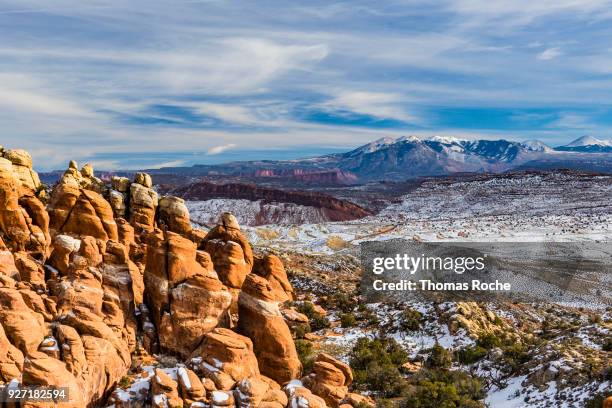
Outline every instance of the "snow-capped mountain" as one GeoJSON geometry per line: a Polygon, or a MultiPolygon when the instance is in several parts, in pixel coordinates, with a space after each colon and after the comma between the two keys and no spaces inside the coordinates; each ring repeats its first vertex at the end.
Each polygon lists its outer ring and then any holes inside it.
{"type": "Polygon", "coordinates": [[[529,160],[537,158],[540,153],[525,148],[520,143],[503,140],[478,140],[472,141],[449,137],[436,136],[426,139],[421,139],[414,137],[396,139],[392,142],[386,139],[365,145],[346,153],[335,154],[329,156],[331,163],[341,170],[357,175],[361,180],[384,179],[403,179],[419,176],[441,175],[462,172],[480,172],[484,171],[493,172],[504,171],[529,160]]]}
{"type": "Polygon", "coordinates": [[[389,137],[383,137],[372,142],[359,147],[353,151],[356,154],[367,153],[371,153],[386,147],[387,146],[396,143],[396,139],[389,137]]]}
{"type": "MultiPolygon", "coordinates": [[[[444,175],[459,173],[503,172],[514,169],[532,170],[545,169],[568,169],[612,173],[612,143],[588,137],[581,138],[567,145],[553,148],[538,140],[520,142],[504,140],[467,140],[443,136],[424,138],[413,136],[404,136],[396,139],[388,137],[376,140],[344,153],[336,153],[309,159],[280,161],[269,160],[263,161],[234,162],[216,165],[199,165],[189,168],[174,168],[171,173],[191,176],[238,177],[257,182],[274,182],[291,186],[306,182],[317,184],[323,175],[337,174],[342,177],[326,178],[327,185],[356,184],[370,181],[393,180],[404,180],[416,177],[444,175]]],[[[160,169],[149,172],[166,174],[168,170],[160,169]]]]}
{"type": "Polygon", "coordinates": [[[583,136],[566,145],[557,147],[555,150],[560,151],[585,152],[588,153],[608,153],[612,152],[612,140],[602,140],[595,138],[591,136],[583,136]]]}
{"type": "Polygon", "coordinates": [[[552,152],[555,150],[543,142],[539,140],[533,140],[528,140],[521,143],[523,147],[524,147],[529,150],[533,151],[544,152],[552,152]]]}
{"type": "Polygon", "coordinates": [[[564,147],[575,147],[595,145],[606,146],[612,146],[612,141],[608,140],[602,140],[586,135],[588,136],[583,136],[569,143],[564,147]]]}

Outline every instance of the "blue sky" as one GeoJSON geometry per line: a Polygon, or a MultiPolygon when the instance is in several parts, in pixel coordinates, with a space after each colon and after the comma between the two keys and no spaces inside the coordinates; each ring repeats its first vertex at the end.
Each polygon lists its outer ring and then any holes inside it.
{"type": "Polygon", "coordinates": [[[586,134],[605,139],[612,137],[612,0],[553,0],[337,1],[138,1],[0,0],[0,145],[31,150],[37,169],[64,168],[70,158],[91,162],[100,169],[208,163],[240,159],[297,157],[347,149],[383,136],[445,135],[472,138],[540,139],[554,146],[586,134]]]}

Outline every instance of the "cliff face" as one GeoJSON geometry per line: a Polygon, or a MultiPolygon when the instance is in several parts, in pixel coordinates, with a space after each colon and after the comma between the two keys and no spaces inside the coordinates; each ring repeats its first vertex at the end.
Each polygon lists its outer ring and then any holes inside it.
{"type": "Polygon", "coordinates": [[[202,182],[188,185],[172,190],[172,194],[191,201],[203,201],[220,198],[241,200],[260,201],[264,203],[289,203],[318,209],[326,221],[345,221],[357,219],[372,215],[369,211],[348,201],[335,198],[321,193],[294,191],[287,191],[246,184],[235,183],[227,184],[217,184],[202,182]]]}
{"type": "Polygon", "coordinates": [[[262,169],[264,168],[255,170],[252,176],[256,178],[282,178],[288,181],[292,180],[304,184],[333,185],[349,185],[357,182],[358,178],[354,174],[336,169],[325,171],[315,171],[298,168],[294,169],[262,169]]]}

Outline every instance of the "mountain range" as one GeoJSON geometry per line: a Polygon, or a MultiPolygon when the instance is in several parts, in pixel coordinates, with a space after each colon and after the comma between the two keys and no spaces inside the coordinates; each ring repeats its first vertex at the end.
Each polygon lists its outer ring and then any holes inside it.
{"type": "Polygon", "coordinates": [[[176,174],[199,177],[239,177],[245,179],[288,179],[299,183],[356,184],[363,182],[387,180],[394,181],[424,176],[434,176],[461,173],[498,173],[511,170],[566,169],[608,173],[612,173],[612,141],[585,136],[563,146],[552,147],[538,140],[520,142],[504,140],[468,140],[442,136],[436,136],[426,139],[409,136],[397,138],[382,138],[347,152],[331,154],[312,158],[293,160],[272,160],[233,162],[214,165],[197,165],[190,167],[165,168],[147,171],[159,174],[176,174]]]}

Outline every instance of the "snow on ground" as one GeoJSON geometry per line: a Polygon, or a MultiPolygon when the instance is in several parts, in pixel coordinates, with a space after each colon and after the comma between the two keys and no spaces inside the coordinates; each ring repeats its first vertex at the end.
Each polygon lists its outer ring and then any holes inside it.
{"type": "Polygon", "coordinates": [[[551,407],[560,408],[573,408],[582,406],[585,401],[591,398],[598,393],[609,390],[612,384],[608,381],[602,383],[592,382],[580,387],[567,387],[561,390],[557,388],[557,384],[554,380],[547,384],[547,388],[543,391],[539,391],[534,387],[530,385],[524,386],[523,384],[527,376],[519,376],[511,379],[505,388],[492,390],[488,392],[485,401],[490,407],[495,408],[499,407],[508,408],[547,408],[551,407]]]}
{"type": "Polygon", "coordinates": [[[212,199],[204,201],[186,201],[192,221],[201,225],[213,225],[217,223],[219,215],[229,209],[237,218],[239,223],[245,226],[250,225],[273,224],[283,224],[322,223],[327,220],[321,209],[309,206],[298,205],[291,203],[266,203],[261,200],[256,201],[252,201],[244,199],[212,199]]]}
{"type": "Polygon", "coordinates": [[[404,197],[400,203],[390,205],[377,215],[354,221],[344,222],[310,223],[299,225],[268,225],[266,229],[273,230],[274,234],[260,234],[261,229],[245,227],[248,237],[257,245],[273,247],[282,250],[297,250],[312,253],[330,254],[368,240],[386,240],[395,238],[416,239],[427,241],[473,241],[528,242],[551,241],[607,241],[612,239],[612,176],[585,178],[562,175],[498,178],[468,182],[448,183],[428,182],[404,197]]]}

